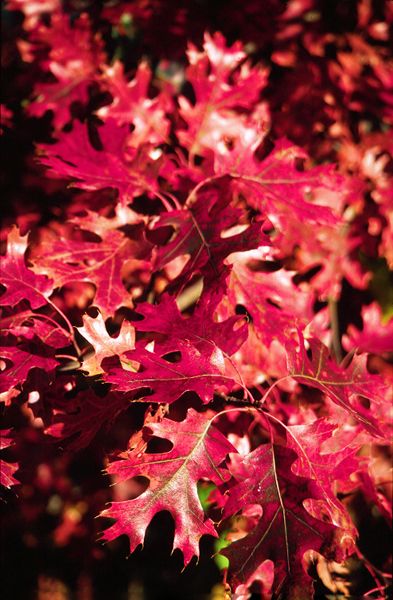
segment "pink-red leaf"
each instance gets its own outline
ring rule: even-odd
[[[5,362],[5,367],[2,373],[2,381],[0,387],[0,392],[7,391],[19,385],[23,385],[27,378],[31,369],[36,368],[41,369],[49,373],[53,372],[58,363],[54,358],[33,352],[40,352],[33,347],[31,351],[10,345],[0,347],[0,359]]]
[[[149,488],[135,499],[123,502],[116,502],[101,514],[117,521],[103,533],[103,539],[109,541],[125,533],[129,537],[131,552],[143,542],[146,529],[155,514],[163,510],[168,510],[174,519],[175,525],[174,548],[183,551],[185,565],[188,564],[194,555],[199,556],[199,541],[202,535],[209,534],[218,537],[211,519],[204,520],[204,516],[197,492],[197,482],[203,478],[220,485],[228,476],[228,471],[219,467],[227,454],[233,451],[233,447],[221,433],[214,427],[206,414],[200,414],[191,409],[185,421],[177,422],[165,419],[160,423],[148,424],[154,436],[170,440],[174,446],[169,452],[152,454],[136,452],[130,452],[127,459],[111,463],[107,471],[114,476],[116,481],[123,481],[141,474],[150,480]]]
[[[217,349],[209,356],[202,355],[192,344],[178,340],[176,347],[176,352],[180,353],[180,358],[174,362],[155,352],[149,351],[140,346],[133,351],[126,353],[122,359],[123,368],[112,368],[104,376],[105,380],[112,384],[117,391],[129,391],[149,388],[152,392],[142,399],[147,402],[171,403],[177,400],[184,392],[191,391],[196,392],[204,403],[210,402],[216,389],[223,389],[227,391],[235,385],[233,375],[226,375],[221,352]],[[140,370],[135,373],[135,363],[140,363]]]
[[[27,247],[27,235],[23,237],[19,235],[18,229],[15,226],[11,231],[8,237],[7,252],[6,256],[2,261],[1,278],[1,282],[6,288],[6,292],[0,296],[0,305],[5,306],[14,306],[22,300],[28,300],[33,309],[43,306],[47,301],[53,290],[53,282],[45,276],[36,274],[26,266],[25,259],[25,254]]]
[[[16,463],[10,463],[0,458],[0,484],[8,488],[19,483],[19,481],[13,476],[20,466]],[[0,430],[0,451],[12,445],[15,441],[10,437],[8,437],[11,431],[10,429],[6,430]]]
[[[237,457],[232,470],[237,483],[230,489],[227,503],[224,510],[224,516],[232,515],[248,505],[259,504],[263,510],[263,514],[256,526],[246,537],[234,542],[220,553],[229,558],[234,585],[243,584],[266,559],[274,561],[275,571],[273,590],[274,595],[282,594],[286,598],[299,598],[294,594],[302,587],[310,593],[311,581],[304,570],[302,563],[304,553],[311,549],[321,552],[329,548],[336,530],[334,526],[319,520],[310,515],[303,506],[303,500],[320,497],[313,482],[306,478],[295,476],[290,468],[297,456],[292,450],[267,444],[261,446],[245,457]]]
[[[303,336],[299,335],[300,343],[300,352],[295,352],[293,345],[288,350],[288,368],[289,374],[301,383],[319,389],[333,401],[350,414],[373,434],[378,436],[382,435],[380,427],[373,415],[372,406],[383,405],[387,403],[387,387],[380,376],[370,374],[367,369],[367,358],[366,354],[354,356],[348,368],[339,365],[330,358],[328,348],[315,337],[307,341],[311,351],[311,358],[308,357]],[[361,401],[362,397],[371,403],[371,410],[365,407]]]
[[[223,271],[223,259],[231,253],[248,250],[262,245],[270,245],[270,240],[261,230],[261,223],[253,223],[248,226],[244,211],[231,205],[231,196],[228,189],[228,180],[222,178],[220,186],[210,186],[207,190],[198,192],[196,200],[182,209],[171,211],[161,216],[155,224],[154,229],[164,228],[169,226],[174,229],[174,234],[166,244],[157,248],[155,262],[156,268],[160,269],[175,258],[188,255],[189,259],[182,272],[182,277],[187,280],[195,273],[207,268],[217,276]],[[222,235],[227,231],[240,224],[244,224],[243,231],[226,236]]]
[[[77,281],[85,281],[94,284],[96,290],[94,304],[98,306],[105,317],[109,316],[121,305],[132,306],[132,297],[127,292],[123,283],[123,277],[128,271],[139,270],[145,271],[148,265],[149,245],[140,240],[133,240],[129,238],[119,229],[117,220],[113,220],[89,213],[88,216],[77,220],[80,227],[71,232],[66,229],[55,236],[46,235],[35,252],[34,263],[36,272],[50,274],[54,279],[58,287]],[[83,232],[93,232],[101,238],[97,241],[88,241],[83,238]]]

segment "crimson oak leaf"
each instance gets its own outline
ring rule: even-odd
[[[1,333],[7,334],[11,334],[17,338],[21,338],[24,340],[32,340],[36,337],[44,344],[57,349],[67,346],[71,343],[71,334],[51,318],[44,314],[36,313],[26,310],[8,316],[4,316],[0,321],[0,327]]]
[[[113,98],[111,104],[104,106],[97,111],[98,116],[106,120],[110,117],[120,125],[133,125],[133,129],[129,139],[132,146],[137,147],[145,143],[156,145],[168,141],[169,123],[165,114],[167,109],[171,108],[171,101],[164,92],[154,98],[149,98],[148,93],[151,82],[152,72],[147,62],[142,61],[138,66],[134,79],[127,81],[124,72],[124,65],[116,59],[113,64],[103,69],[102,82]]]
[[[124,396],[113,393],[107,394],[103,397],[95,394],[93,390],[89,389],[79,393],[75,398],[61,398],[60,402],[56,401],[53,411],[52,423],[45,430],[46,434],[65,442],[68,450],[77,451],[88,446],[99,431],[108,427],[120,413],[128,409],[129,403]]]
[[[215,309],[225,291],[226,285],[218,284],[215,290],[211,288],[202,294],[192,315],[188,317],[182,315],[174,298],[168,294],[162,295],[159,305],[152,305],[148,303],[138,304],[135,308],[136,312],[144,317],[141,321],[136,322],[137,331],[155,332],[165,335],[165,340],[157,342],[155,347],[168,352],[175,351],[179,339],[188,341],[202,354],[209,356],[218,349],[222,351],[224,361],[225,355],[230,356],[239,349],[247,338],[248,333],[247,326],[243,317],[237,315],[220,322],[214,319]]]
[[[220,552],[230,560],[230,569],[234,586],[245,583],[264,561],[268,559],[274,561],[275,573],[273,587],[274,597],[292,598],[311,597],[311,582],[302,565],[304,553],[308,550],[315,550],[322,553],[329,548],[337,528],[310,515],[303,506],[304,499],[319,498],[319,494],[311,480],[293,474],[291,468],[297,456],[293,451],[283,447],[266,444],[260,446],[245,457],[237,456],[231,471],[237,483],[229,490],[228,499],[224,509],[224,517],[235,514],[243,507],[256,504],[262,507],[263,513],[256,526],[246,537],[234,542],[228,547]],[[303,587],[302,596],[298,594]]]
[[[379,375],[370,374],[367,369],[367,354],[355,355],[349,367],[345,368],[333,361],[330,357],[328,348],[317,338],[307,339],[311,353],[311,358],[308,357],[304,339],[299,331],[300,351],[296,352],[293,345],[289,346],[287,354],[289,375],[301,383],[318,389],[328,396],[333,402],[340,406],[374,435],[383,436],[380,427],[372,413],[379,406],[387,405],[387,386]],[[361,398],[365,399],[370,402],[370,410],[361,402]]]
[[[189,259],[185,265],[181,274],[182,279],[187,280],[195,273],[208,270],[209,273],[215,273],[217,278],[223,271],[223,261],[230,253],[248,250],[262,245],[271,246],[270,240],[261,230],[262,224],[257,222],[247,225],[247,221],[243,210],[231,205],[231,196],[227,187],[229,181],[223,177],[221,187],[210,187],[206,191],[200,190],[193,202],[189,202],[184,208],[171,211],[159,217],[152,230],[171,227],[175,230],[170,239],[165,245],[156,247],[155,262],[156,269],[160,269],[177,257],[189,255]],[[240,224],[244,224],[243,230],[225,237],[223,233]]]
[[[324,224],[337,225],[339,220],[330,207],[312,202],[312,194],[321,189],[332,190],[339,193],[343,183],[343,178],[335,172],[332,165],[316,167],[302,171],[297,168],[296,159],[303,159],[307,157],[303,151],[285,139],[281,139],[275,146],[272,152],[262,161],[258,161],[255,155],[256,148],[247,148],[240,157],[229,155],[226,161],[221,157],[215,169],[217,175],[229,174],[233,179],[236,188],[240,193],[244,193],[248,203],[262,214],[267,216],[274,224],[278,223],[281,228],[285,228],[287,219],[316,224]]]
[[[41,145],[40,149],[44,154],[40,162],[50,168],[53,172],[62,177],[73,180],[72,186],[87,190],[98,190],[106,188],[113,188],[118,190],[120,200],[123,205],[129,202],[133,196],[147,191],[153,193],[158,189],[157,178],[161,162],[150,157],[148,149],[142,151],[128,146],[129,128],[125,126],[120,126],[113,119],[109,119],[97,130],[103,150],[96,150],[91,144],[86,126],[75,120],[72,132],[68,133],[61,133],[56,143],[48,145]]]
[[[77,220],[79,227],[70,233],[67,229],[54,236],[46,235],[35,252],[34,261],[35,271],[39,273],[49,273],[55,280],[57,286],[61,287],[66,284],[81,281],[93,283],[96,289],[94,302],[105,317],[112,315],[115,310],[121,306],[132,306],[132,297],[127,292],[123,283],[123,277],[129,272],[141,270],[144,272],[148,265],[149,245],[140,240],[134,240],[127,237],[117,226],[118,221],[89,213],[86,217]],[[92,234],[94,230],[95,236],[99,236],[98,241],[88,241],[82,237],[84,233]]]
[[[204,403],[211,401],[214,392],[219,389],[230,390],[236,385],[232,376],[227,375],[221,352],[216,348],[210,356],[206,356],[186,341],[177,340],[176,351],[181,355],[174,361],[158,353],[147,350],[139,345],[134,351],[126,352],[122,358],[122,367],[110,368],[104,375],[104,379],[113,385],[114,389],[125,392],[149,388],[151,393],[140,399],[147,402],[170,403],[174,402],[184,393],[188,391],[195,391]],[[140,369],[135,373],[135,363],[139,363]]]
[[[165,510],[169,511],[175,523],[174,549],[180,549],[183,553],[185,566],[189,563],[193,556],[199,556],[199,541],[202,535],[208,534],[217,537],[213,522],[209,519],[205,520],[204,515],[197,491],[197,482],[202,479],[207,479],[216,484],[222,484],[228,477],[228,471],[220,467],[227,454],[235,450],[228,441],[212,424],[207,414],[201,414],[189,409],[186,420],[179,422],[172,421],[166,418],[160,423],[149,424],[148,428],[152,431],[153,435],[171,441],[174,447],[168,452],[151,454],[131,451],[127,459],[110,463],[107,470],[118,483],[139,475],[149,478],[149,488],[134,500],[114,503],[100,515],[117,520],[114,524],[103,532],[103,539],[109,541],[123,534],[129,537],[131,552],[144,541],[146,529],[156,513]]]
[[[343,338],[343,344],[346,350],[350,350],[354,348],[361,352],[368,352],[376,354],[388,352],[393,353],[393,318],[391,317],[388,321],[384,323],[382,311],[379,305],[374,301],[371,305],[363,307],[361,313],[363,324],[361,332],[353,325],[348,326],[348,333]]]
[[[333,523],[345,529],[347,537],[347,545],[354,544],[357,533],[348,513],[343,504],[337,499],[334,486],[336,482],[347,482],[351,474],[359,469],[359,459],[355,456],[359,448],[340,443],[339,434],[336,438],[333,433],[338,429],[337,425],[329,423],[326,419],[319,419],[310,424],[294,425],[285,427],[287,435],[286,441],[287,447],[297,452],[298,458],[292,465],[292,471],[295,475],[308,478],[314,481],[319,489],[321,498],[323,498],[328,513]],[[324,442],[338,445],[337,452],[322,448]]]
[[[225,151],[227,141],[235,139],[244,128],[252,136],[252,128],[245,126],[244,112],[256,106],[261,91],[267,84],[268,70],[257,66],[252,67],[245,60],[247,55],[241,43],[237,42],[227,48],[225,38],[218,32],[211,37],[207,32],[204,37],[203,52],[198,52],[194,46],[190,45],[187,53],[190,64],[186,72],[186,78],[193,88],[196,102],[192,104],[185,96],[179,96],[180,114],[187,125],[187,130],[179,129],[178,134],[181,143],[189,149],[191,155],[202,154],[208,149],[219,153],[222,147]],[[257,120],[253,123],[255,131],[259,124]],[[268,110],[263,110],[265,118]]]
[[[24,349],[17,346],[10,345],[0,347],[0,359],[5,362],[5,367],[2,371],[2,381],[0,385],[0,393],[5,392],[19,385],[23,385],[27,378],[31,369],[36,368],[43,370],[49,373],[53,372],[58,363],[53,357],[42,354],[35,353],[35,348]]]
[[[250,252],[234,255],[227,260],[233,265],[229,277],[228,294],[224,301],[229,300],[234,308],[237,304],[243,305],[252,319],[252,325],[259,340],[268,348],[275,339],[284,345],[288,340],[289,335],[296,330],[297,325],[306,326],[314,317],[313,308],[314,298],[312,293],[297,286],[293,281],[294,272],[280,269],[274,272],[263,272],[253,267],[253,262],[258,264],[260,256],[259,250],[251,250]]]
[[[0,484],[8,488],[19,483],[19,481],[13,476],[20,466],[16,463],[10,463],[4,459],[0,459]],[[12,445],[15,441],[10,437],[8,437],[11,431],[10,428],[6,430],[0,430],[0,451]]]
[[[46,304],[48,298],[52,293],[54,286],[52,280],[45,276],[37,274],[27,267],[25,261],[25,255],[27,247],[27,236],[20,236],[17,227],[13,227],[8,237],[6,257],[2,259],[1,278],[1,284],[6,287],[6,291],[0,297],[0,305],[5,306],[14,306],[22,300],[28,300],[32,308],[36,309]]]
[[[35,97],[26,109],[30,115],[40,117],[48,110],[52,110],[55,127],[60,130],[65,124],[71,120],[71,103],[87,104],[89,97],[88,87],[94,80],[100,62],[105,58],[102,49],[102,44],[99,36],[93,35],[87,13],[82,14],[79,18],[70,18],[70,16],[54,10],[49,3],[47,7],[48,13],[53,12],[50,16],[51,20],[50,26],[42,25],[34,31],[37,40],[46,46],[50,46],[49,56],[42,65],[43,70],[48,72],[55,81],[45,82],[38,81],[34,88]]]

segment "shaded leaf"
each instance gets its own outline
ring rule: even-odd
[[[47,299],[51,294],[53,290],[53,282],[45,276],[36,274],[26,266],[25,259],[25,254],[27,247],[27,235],[23,237],[19,235],[18,228],[14,227],[8,236],[7,251],[6,257],[2,261],[1,278],[1,282],[6,288],[6,292],[0,296],[0,305],[4,306],[7,305],[14,306],[22,300],[28,300],[33,309],[39,308],[47,303]]]
[[[305,499],[320,497],[310,479],[295,476],[290,468],[297,455],[291,450],[266,444],[261,446],[245,457],[239,457],[232,472],[237,482],[229,491],[227,504],[224,509],[224,516],[232,515],[248,505],[258,504],[263,508],[263,513],[256,526],[246,537],[234,542],[220,553],[229,559],[234,585],[245,583],[266,559],[274,561],[275,573],[273,588],[274,598],[280,594],[286,598],[301,598],[300,589],[305,597],[311,597],[311,581],[304,569],[302,563],[304,553],[311,549],[321,552],[329,548],[337,529],[332,525],[319,520],[310,515],[302,505]]]
[[[300,353],[295,353],[292,347],[288,353],[288,366],[289,374],[301,383],[317,388],[329,396],[331,400],[343,408],[372,433],[378,436],[382,435],[379,425],[372,414],[372,410],[368,410],[361,402],[361,397],[369,400],[372,405],[386,404],[388,388],[380,376],[370,374],[367,369],[367,355],[355,355],[347,369],[339,365],[330,358],[328,348],[316,338],[308,340],[311,352],[311,358],[308,357],[303,336],[299,334],[300,344]]]
[[[13,476],[20,466],[16,463],[10,463],[0,458],[0,484],[8,488],[19,483],[19,481]],[[8,437],[11,431],[10,429],[5,430],[0,430],[0,451],[12,445],[15,441],[10,437]]]

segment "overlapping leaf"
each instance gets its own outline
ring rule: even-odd
[[[111,337],[106,329],[105,322],[100,312],[95,319],[87,315],[83,315],[83,327],[78,328],[80,333],[92,346],[94,350],[94,355],[89,355],[83,359],[83,370],[87,371],[89,375],[95,375],[103,372],[101,365],[102,359],[115,355],[120,356],[124,353],[134,348],[135,338],[135,331],[133,326],[127,322],[123,322],[120,331],[116,337]]]
[[[0,347],[0,358],[5,364],[2,370],[2,379],[0,387],[0,392],[5,392],[20,385],[23,386],[28,376],[31,369],[36,368],[46,371],[51,374],[59,363],[50,355],[45,355],[45,349],[39,348],[23,348],[10,344],[12,345]]]
[[[302,222],[306,221],[310,223],[337,225],[340,219],[329,206],[313,203],[313,194],[318,190],[332,190],[339,194],[343,185],[344,179],[333,170],[332,166],[315,167],[307,170],[301,170],[296,166],[299,159],[303,160],[307,157],[303,151],[283,138],[275,146],[271,153],[261,161],[257,160],[255,153],[256,147],[245,147],[242,152],[229,154],[225,160],[221,157],[214,171],[220,175],[229,174],[233,177],[237,188],[246,195],[249,204],[271,219],[274,224],[278,223],[281,227],[285,227],[285,219],[290,218]]]
[[[291,450],[266,444],[259,447],[248,455],[236,461],[232,470],[237,483],[230,489],[223,516],[235,514],[242,507],[257,504],[262,507],[263,513],[256,526],[246,537],[234,542],[220,553],[228,557],[234,585],[247,581],[252,574],[266,559],[274,561],[275,571],[273,591],[276,598],[279,594],[286,598],[311,597],[311,581],[304,570],[302,563],[304,553],[311,549],[322,552],[329,547],[337,530],[334,526],[312,517],[303,506],[304,500],[319,497],[318,491],[309,479],[292,474],[291,465],[296,459],[296,454]]]
[[[223,366],[222,354],[217,348],[209,357],[202,354],[192,344],[178,340],[176,351],[181,355],[175,361],[158,353],[147,350],[140,346],[133,351],[124,354],[122,360],[123,368],[110,368],[104,375],[105,380],[113,385],[116,390],[125,392],[135,390],[149,389],[143,400],[147,402],[170,403],[174,402],[184,393],[188,391],[195,391],[204,403],[208,403],[212,398],[215,391],[219,389],[227,391],[235,387],[234,373],[227,375]],[[136,373],[135,362],[139,364],[139,369]],[[128,358],[129,364],[125,363]]]
[[[223,179],[219,188],[210,185],[205,192],[201,190],[186,208],[171,211],[161,217],[154,225],[154,229],[170,227],[174,228],[174,233],[164,246],[158,247],[156,251],[155,264],[156,268],[160,269],[175,258],[188,255],[189,259],[180,275],[187,281],[193,274],[203,270],[218,276],[223,272],[223,259],[231,253],[248,250],[262,245],[270,245],[270,240],[261,230],[261,223],[256,222],[248,225],[244,211],[231,205],[231,196],[227,179]],[[240,224],[244,224],[243,231],[224,237],[223,233]]]
[[[72,103],[86,104],[89,96],[88,87],[94,80],[98,64],[104,57],[102,50],[102,43],[98,36],[93,36],[87,14],[82,14],[79,18],[71,20],[67,15],[55,10],[51,17],[51,26],[40,25],[34,32],[34,44],[32,49],[38,49],[40,45],[50,46],[48,60],[43,62],[41,66],[45,72],[49,72],[55,81],[44,82],[38,81],[35,86],[35,97],[28,107],[28,112],[35,116],[41,116],[48,110],[52,110],[54,114],[54,125],[58,130],[71,120],[71,111]],[[47,9],[50,14],[53,8],[48,5]],[[31,6],[28,12],[31,16]]]
[[[5,306],[14,306],[22,300],[28,300],[33,309],[43,306],[52,292],[54,287],[53,281],[46,276],[37,274],[27,267],[25,261],[25,255],[27,247],[27,236],[20,236],[17,228],[15,227],[9,233],[6,257],[2,260],[1,279],[1,284],[6,287],[6,292],[0,296],[0,305]]]
[[[70,345],[72,337],[70,332],[66,330],[50,317],[45,314],[34,313],[29,310],[23,310],[4,317],[0,319],[0,330],[3,335],[11,334],[17,338],[25,340],[32,340],[36,337],[44,344],[57,349]]]
[[[300,335],[300,352],[296,353],[291,347],[288,353],[288,366],[289,374],[300,382],[319,389],[351,415],[372,433],[376,435],[382,435],[380,427],[373,415],[373,409],[369,410],[361,403],[361,398],[365,398],[371,403],[371,407],[387,403],[387,387],[383,380],[380,376],[370,374],[367,369],[367,355],[355,355],[349,367],[345,369],[330,358],[328,350],[324,344],[315,338],[308,340],[311,352],[311,358],[308,357],[303,337]]]
[[[146,62],[141,62],[133,79],[129,81],[125,78],[123,64],[119,61],[115,61],[112,65],[104,69],[102,79],[105,87],[113,97],[112,103],[99,109],[97,113],[103,119],[113,118],[119,125],[132,124],[133,130],[130,136],[130,142],[133,147],[137,147],[145,143],[158,144],[168,141],[169,123],[164,113],[171,107],[169,96],[163,93],[154,98],[149,98],[148,92],[152,77],[151,70]]]
[[[258,135],[258,119],[250,127],[241,112],[257,104],[260,92],[266,86],[268,70],[258,67],[251,68],[249,64],[244,62],[247,56],[241,44],[237,42],[231,47],[227,47],[224,37],[217,33],[212,36],[205,34],[203,52],[198,52],[194,46],[189,46],[188,55],[190,65],[187,70],[186,77],[191,84],[197,100],[193,106],[185,96],[179,96],[180,113],[187,125],[187,131],[179,130],[178,134],[181,142],[194,154],[203,153],[207,148],[219,153],[221,148],[225,151],[228,139],[232,145],[244,128],[243,136],[252,136],[253,142]],[[267,117],[266,109],[263,116]]]
[[[87,447],[101,429],[107,429],[119,413],[126,410],[129,404],[124,395],[107,394],[103,397],[96,394],[90,389],[80,392],[75,398],[67,398],[55,399],[52,422],[45,430],[46,434],[65,442],[67,449],[77,451]]]
[[[0,459],[0,484],[8,488],[19,483],[19,481],[12,475],[17,471],[19,467],[17,463],[10,463],[4,460],[5,459]],[[11,430],[0,430],[0,451],[12,445],[14,442],[13,438],[9,437]]]
[[[72,232],[66,230],[58,236],[46,236],[35,253],[34,263],[36,272],[50,274],[55,280],[58,288],[70,282],[84,281],[93,283],[96,289],[94,304],[99,307],[105,317],[109,316],[121,305],[132,306],[132,297],[128,295],[123,282],[123,275],[127,269],[144,271],[148,265],[149,245],[143,242],[130,239],[117,227],[117,223],[103,217],[94,217],[90,214],[86,218],[78,219],[79,228]],[[84,231],[93,231],[101,238],[97,241],[87,241],[82,237]]]
[[[189,410],[186,420],[179,423],[165,418],[161,423],[148,424],[154,436],[170,440],[174,446],[169,452],[152,454],[136,452],[130,452],[127,459],[111,463],[107,471],[114,476],[116,481],[123,481],[140,474],[149,478],[149,488],[134,500],[113,503],[102,515],[117,520],[114,524],[103,532],[103,539],[109,541],[123,534],[129,536],[131,552],[143,542],[146,529],[155,514],[163,510],[168,510],[174,519],[175,525],[174,548],[183,551],[185,565],[189,563],[193,556],[199,556],[199,541],[202,535],[207,534],[218,537],[211,519],[205,520],[197,491],[197,481],[205,478],[217,484],[222,483],[228,477],[228,471],[221,469],[220,465],[228,453],[234,451],[233,447],[221,433],[214,427],[206,414],[200,414],[193,410]]]
[[[315,482],[319,489],[320,497],[324,499],[327,512],[332,522],[346,530],[348,547],[352,536],[352,543],[355,544],[356,530],[345,507],[336,497],[335,482],[347,481],[352,473],[357,471],[360,467],[359,460],[356,456],[358,449],[357,445],[345,447],[340,441],[339,435],[334,438],[333,434],[337,430],[337,426],[330,423],[325,419],[318,419],[312,424],[294,425],[286,427],[287,436],[286,441],[287,447],[295,451],[299,458],[292,464],[292,471],[298,476],[309,478]],[[321,446],[328,441],[343,449],[331,450],[326,450]]]
[[[178,340],[187,340],[202,354],[208,356],[218,349],[222,351],[224,360],[224,354],[230,356],[239,349],[247,338],[247,325],[242,317],[233,316],[223,321],[218,321],[215,317],[215,310],[226,289],[224,281],[216,283],[217,288],[211,288],[202,294],[191,317],[182,316],[174,298],[168,295],[163,295],[158,305],[153,305],[146,303],[136,305],[136,312],[144,317],[142,321],[137,321],[136,326],[139,331],[156,332],[164,335],[166,339],[157,341],[156,346],[166,352],[175,351]]]
[[[137,305],[136,311],[145,318],[135,322],[136,330],[161,334],[154,342],[154,351],[145,349],[146,342],[137,345],[136,349],[125,353],[122,359],[122,368],[112,368],[104,376],[106,380],[114,385],[116,390],[125,391],[148,388],[152,391],[144,400],[169,403],[176,401],[185,391],[195,391],[204,402],[208,402],[215,390],[222,389],[227,391],[236,385],[238,376],[230,359],[231,355],[239,349],[247,337],[247,323],[235,327],[241,318],[234,316],[222,322],[215,322],[215,309],[225,289],[225,276],[217,282],[216,291],[210,289],[202,295],[192,316],[187,318],[182,316],[174,299],[170,296],[164,294],[159,305],[154,306],[147,303]]]
[[[99,150],[94,148],[90,140],[86,126],[75,120],[72,134],[60,133],[57,143],[40,147],[45,154],[40,161],[57,174],[68,179],[73,179],[73,186],[88,190],[98,190],[106,188],[115,188],[119,193],[120,201],[126,204],[133,196],[148,191],[156,191],[158,188],[156,179],[159,172],[159,161],[151,158],[148,153],[138,152],[128,146],[129,131],[127,126],[120,126],[113,119],[109,119],[96,131],[103,149]]]

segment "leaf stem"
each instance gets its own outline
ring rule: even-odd
[[[71,335],[71,340],[74,347],[77,353],[78,357],[82,354],[82,350],[80,348],[75,339],[74,328],[72,324],[68,318],[58,306],[51,300],[47,298],[46,299],[48,303],[61,317],[67,325],[68,328]]]

